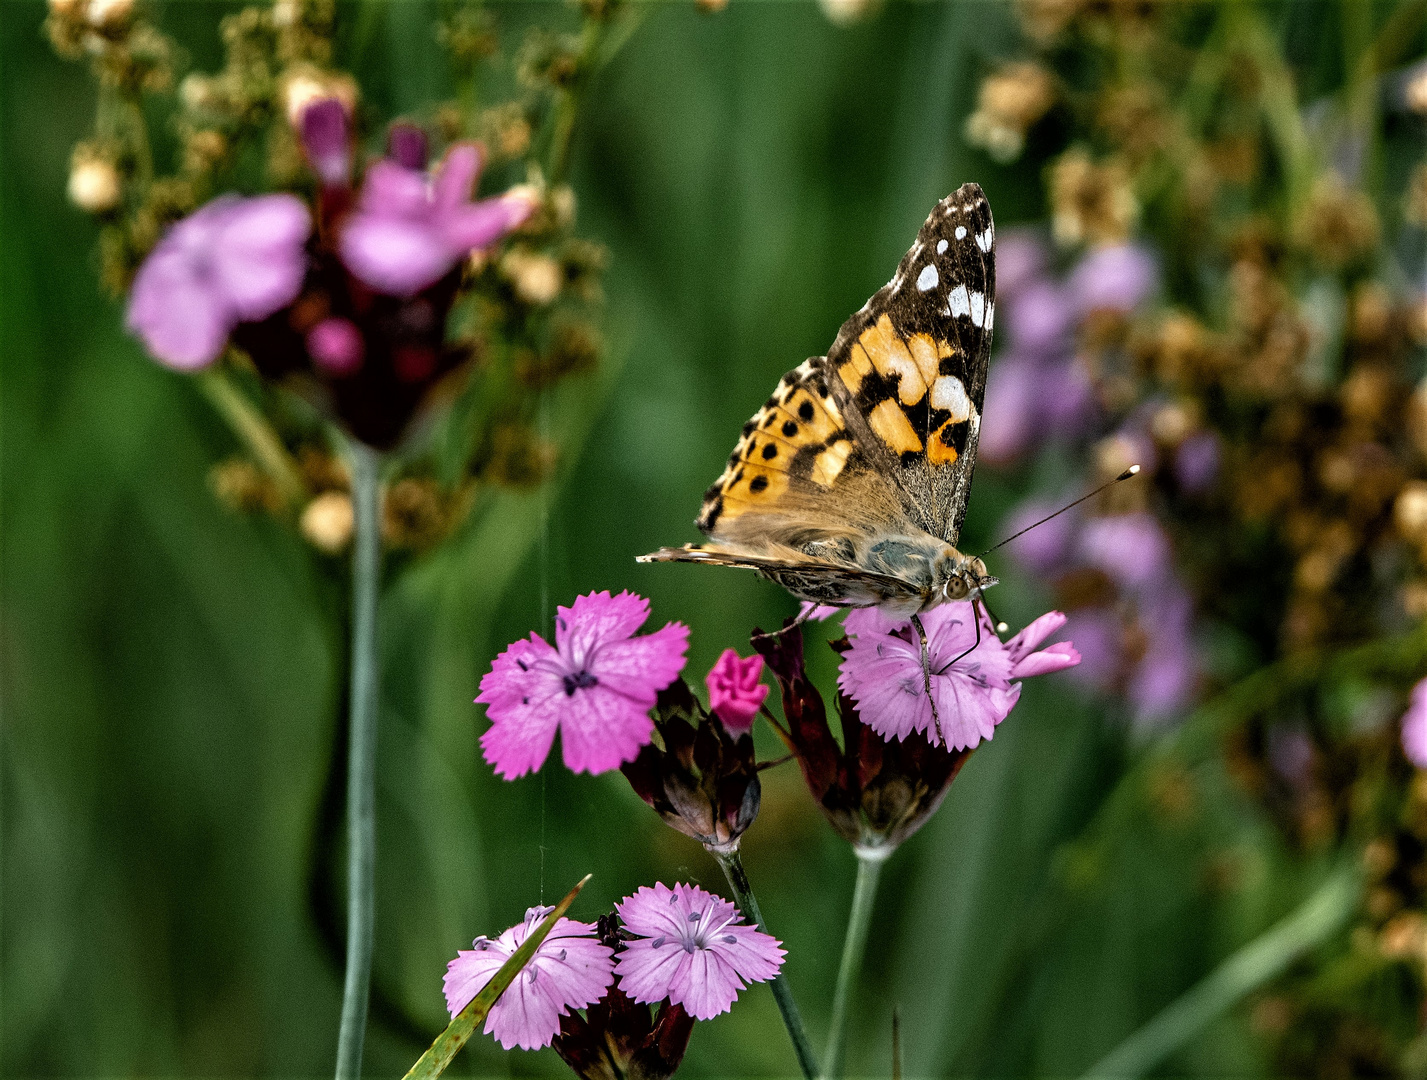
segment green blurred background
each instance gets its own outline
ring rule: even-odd
[[[231,515],[209,493],[206,471],[236,445],[189,379],[159,368],[121,331],[122,310],[97,289],[94,224],[63,200],[71,144],[89,131],[95,90],[84,68],[57,60],[41,34],[44,4],[7,0],[0,6],[3,372],[3,1071],[10,1076],[318,1076],[331,1073],[340,996],[343,569],[270,520]],[[593,870],[576,914],[590,919],[642,883],[683,879],[722,891],[720,871],[697,845],[662,825],[616,774],[592,779],[555,768],[511,784],[496,779],[477,754],[483,718],[471,700],[493,654],[584,590],[629,588],[653,599],[654,621],[683,620],[694,628],[688,673],[697,682],[719,652],[792,611],[788,596],[749,575],[632,562],[636,554],[693,538],[692,516],[745,421],[785,369],[827,348],[841,321],[885,281],[933,202],[968,179],[985,186],[1001,225],[1044,216],[1036,167],[996,167],[960,137],[980,76],[1016,39],[1010,8],[994,3],[891,5],[875,20],[839,29],[811,3],[738,3],[715,17],[687,5],[657,7],[595,84],[574,143],[581,232],[609,246],[606,366],[594,376],[561,384],[545,409],[551,432],[569,446],[560,481],[542,493],[513,494],[453,543],[404,567],[388,584],[379,791],[378,955],[367,1073],[399,1076],[443,1025],[443,965],[477,933],[495,933]],[[893,1006],[900,1007],[908,1075],[1071,1075],[1091,1064],[1281,910],[1263,888],[1246,904],[1216,892],[1215,852],[1267,849],[1227,788],[1208,814],[1145,816],[1115,845],[1115,865],[1067,867],[1062,848],[1085,827],[1128,759],[1123,726],[1051,678],[1029,685],[1013,718],[969,763],[937,817],[889,864],[854,1018],[849,1072],[887,1074]],[[791,765],[766,775],[763,812],[744,842],[746,862],[816,1042],[822,1040],[854,872],[852,853],[823,825]],[[384,116],[446,93],[432,7],[414,2],[371,8],[361,56],[340,56]],[[685,1075],[791,1075],[797,1070],[766,986],[694,1033]],[[1235,1076],[1258,1068],[1247,1023],[1232,1018],[1206,1032],[1165,1071]],[[204,69],[218,63],[217,3],[163,3],[158,20]],[[562,1075],[554,1052],[504,1054],[482,1037],[455,1064],[458,1075]],[[986,544],[1021,489],[983,468],[964,532],[970,549]],[[1017,626],[1047,601],[1013,579],[998,591],[1002,616]],[[513,21],[567,19],[562,6],[501,5]]]

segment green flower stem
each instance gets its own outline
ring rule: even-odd
[[[858,871],[834,996],[830,1029],[825,1058],[824,1080],[836,1080],[842,1073],[846,1017],[854,985],[860,973],[881,869],[891,852],[891,848],[857,849]]]
[[[249,450],[259,465],[277,487],[287,506],[297,506],[306,499],[307,490],[294,460],[266,418],[217,365],[202,371],[198,379],[201,390],[215,409]]]
[[[802,1072],[806,1080],[817,1080],[818,1066],[803,1025],[795,999],[784,975],[781,973],[772,980],[771,988],[794,1048]],[[710,848],[710,852],[719,863],[725,874],[738,906],[744,916],[767,933],[767,928],[737,850],[721,851]]]
[[[353,439],[349,445],[354,513],[354,526],[348,802],[349,850],[348,883],[348,936],[344,991],[335,1080],[359,1080],[368,1007],[373,944],[375,896],[375,780],[379,671],[377,619],[380,584],[380,487],[381,455],[375,450]]]

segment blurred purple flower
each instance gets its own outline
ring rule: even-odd
[[[743,924],[736,906],[695,886],[677,883],[673,890],[662,884],[642,888],[615,906],[625,930],[636,937],[620,952],[616,968],[621,990],[636,1002],[655,1003],[666,999],[685,1008],[696,1019],[707,1020],[729,1010],[746,983],[766,981],[776,977],[785,955],[781,942],[753,926]]]
[[[476,202],[470,200],[481,165],[479,149],[471,143],[453,145],[433,178],[386,158],[368,167],[357,208],[344,227],[340,241],[341,259],[356,277],[376,291],[395,296],[410,296],[440,279],[474,249],[488,246],[523,223],[536,206],[531,196],[515,192]]]
[[[979,444],[979,454],[982,460],[993,463],[1008,463],[1020,455],[1040,433],[1036,430],[1042,374],[1041,365],[1029,357],[1013,353],[1001,356],[990,368],[985,395],[984,418]]]
[[[1267,732],[1267,757],[1274,770],[1286,781],[1294,787],[1304,787],[1311,779],[1311,772],[1315,754],[1312,739],[1301,727],[1274,726]]]
[[[996,247],[997,302],[1013,300],[1027,284],[1043,275],[1049,260],[1049,248],[1043,237],[1037,231],[1021,228],[1011,228],[998,232]]]
[[[769,692],[769,687],[762,683],[763,658],[757,654],[744,660],[731,648],[725,650],[706,677],[711,712],[717,715],[727,732],[736,738],[751,731],[753,722]]]
[[[507,1050],[517,1046],[530,1051],[549,1045],[560,1029],[560,1018],[574,1008],[584,1008],[600,1000],[613,981],[613,950],[598,940],[596,926],[562,917],[487,1015],[484,1032],[491,1035]],[[506,930],[495,940],[477,937],[471,950],[461,950],[449,964],[443,986],[450,1016],[455,1017],[477,994],[553,908],[531,906],[522,922]]]
[[[561,732],[563,760],[572,771],[605,772],[635,758],[641,747],[649,743],[655,725],[649,714],[659,692],[670,685],[684,666],[689,630],[680,623],[669,623],[656,632],[638,637],[634,633],[648,619],[649,601],[626,591],[616,596],[603,592],[578,597],[570,608],[557,607],[555,647],[536,634],[515,642],[498,656],[482,680],[476,702],[486,704],[492,726],[480,737],[485,756],[497,773],[511,780],[543,766],[557,730]]]
[[[1410,694],[1409,705],[1401,720],[1401,739],[1404,752],[1408,760],[1416,767],[1427,769],[1427,679],[1423,679],[1414,686]]]
[[[1175,451],[1173,467],[1177,482],[1186,493],[1199,496],[1209,491],[1217,479],[1221,461],[1221,444],[1216,434],[1207,431],[1192,434],[1183,439]]]
[[[923,733],[932,745],[941,745],[943,735],[950,750],[970,749],[991,736],[1019,698],[1021,684],[1011,682],[1018,674],[1042,674],[1076,665],[1080,658],[1066,641],[1039,653],[1030,651],[1061,623],[1042,617],[1009,643],[1002,643],[983,611],[981,615],[980,644],[974,649],[977,631],[971,602],[954,602],[938,606],[921,616],[928,637],[932,691],[941,728],[939,733],[926,692],[919,640],[909,621],[896,622],[876,608],[855,611],[844,621],[851,640],[840,665],[839,688],[857,703],[860,720],[885,738],[904,739],[914,731]]]
[[[1120,617],[1108,607],[1086,607],[1070,611],[1068,618],[1068,630],[1081,657],[1081,663],[1071,675],[1076,680],[1100,690],[1111,689],[1124,663],[1124,631]]]
[[[1068,291],[1081,314],[1099,310],[1110,310],[1128,313],[1156,291],[1159,277],[1156,259],[1146,248],[1131,244],[1113,244],[1096,248],[1085,255],[1071,273],[1068,284]]]
[[[159,361],[181,370],[199,369],[217,359],[234,327],[240,322],[262,320],[292,302],[300,292],[307,267],[305,244],[311,231],[311,218],[306,206],[293,195],[278,194],[249,198],[224,194],[173,225],[141,265],[131,288],[126,323]]]
[[[1077,320],[1075,300],[1071,291],[1048,279],[1039,278],[1026,283],[1012,301],[1001,304],[1005,313],[1002,320],[1010,346],[1017,351],[1047,358],[1052,354],[1063,356],[1069,345],[1071,332]]]
[[[1047,575],[1064,567],[1071,555],[1079,527],[1079,516],[1076,510],[1070,510],[1048,520],[1043,520],[1070,503],[1069,499],[1060,500],[1038,499],[1021,503],[1001,524],[1000,535],[1010,537],[1026,529],[1031,529],[1007,544],[1008,553],[1024,567],[1039,575]]]
[[[1079,543],[1081,557],[1084,563],[1101,570],[1112,580],[1123,587],[1138,589],[1151,587],[1165,580],[1171,571],[1169,542],[1157,520],[1147,512],[1090,519],[1082,528]]]
[[[1145,654],[1130,674],[1127,695],[1135,714],[1136,722],[1143,726],[1160,722],[1173,716],[1187,704],[1191,697],[1197,672],[1195,654],[1189,635],[1172,626],[1165,632],[1158,632],[1151,626]]]
[[[310,165],[324,187],[345,187],[350,184],[352,167],[352,152],[350,126],[346,106],[336,97],[316,99],[302,110],[300,121],[302,145]]]
[[[388,157],[398,165],[405,169],[420,172],[426,168],[428,161],[429,145],[425,131],[416,125],[403,122],[396,122],[391,125],[388,131]]]

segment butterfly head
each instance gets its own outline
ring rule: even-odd
[[[998,583],[998,579],[990,575],[985,564],[980,558],[965,556],[949,547],[946,558],[938,568],[940,601],[961,601],[978,598],[984,590]]]

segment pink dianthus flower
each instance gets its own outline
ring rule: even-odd
[[[716,714],[729,734],[737,737],[751,731],[753,721],[769,692],[769,687],[761,682],[763,663],[762,656],[755,655],[742,660],[735,649],[725,650],[706,677],[711,711]]]
[[[840,666],[839,687],[856,702],[861,720],[883,737],[904,739],[914,731],[922,732],[933,745],[942,745],[943,735],[950,750],[969,750],[991,736],[1019,699],[1020,683],[1011,680],[1060,670],[1079,664],[1080,656],[1068,641],[1037,652],[1039,644],[1066,621],[1059,611],[1044,614],[1009,641],[1001,642],[983,610],[979,644],[973,649],[977,632],[971,602],[956,602],[939,605],[921,616],[928,640],[932,692],[940,725],[939,733],[925,685],[918,635],[910,622],[896,622],[875,608],[858,610],[844,621],[851,640]]]
[[[673,1004],[682,1005],[695,1019],[706,1020],[727,1011],[747,983],[771,980],[777,975],[785,955],[781,942],[753,926],[742,924],[735,905],[696,886],[677,884],[673,889],[658,883],[653,888],[643,887],[616,906],[625,930],[636,936],[619,954],[615,970],[624,993],[637,1002],[654,1003],[668,998]]]
[[[508,1050],[517,1045],[529,1051],[549,1045],[560,1029],[560,1018],[574,1008],[583,1008],[601,1000],[613,980],[613,951],[598,940],[596,926],[561,917],[524,968],[488,1012],[484,1030]],[[471,950],[461,950],[449,964],[443,986],[449,1012],[454,1018],[485,986],[491,978],[553,908],[530,907],[523,922],[507,929],[496,939],[476,937]]]
[[[654,724],[649,714],[658,692],[671,684],[684,666],[689,628],[672,622],[652,634],[634,636],[649,615],[649,601],[626,591],[614,597],[607,591],[578,597],[570,608],[557,607],[555,647],[536,634],[515,642],[498,656],[482,680],[476,702],[485,704],[492,725],[480,739],[487,761],[504,777],[511,780],[543,766],[557,730],[561,733],[563,760],[572,771],[605,772],[635,758],[640,748],[650,742]]]
[[[356,210],[345,224],[340,241],[341,260],[356,277],[376,291],[395,296],[409,296],[438,281],[473,249],[486,247],[524,222],[536,206],[533,197],[515,192],[475,202],[470,201],[481,166],[480,150],[472,143],[459,143],[450,149],[433,177],[387,158],[368,166]]]
[[[300,292],[308,265],[305,244],[312,230],[311,214],[301,200],[286,193],[249,198],[224,194],[171,226],[138,270],[130,294],[126,322],[128,329],[141,338],[151,354],[166,365],[182,370],[198,369],[218,359],[235,325],[264,319],[291,303]]]

